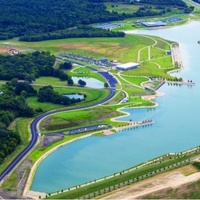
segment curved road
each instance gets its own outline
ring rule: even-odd
[[[106,78],[110,86],[110,89],[109,87],[110,92],[108,96],[106,98],[95,104],[81,107],[77,108],[65,109],[67,110],[54,111],[42,114],[33,120],[33,121],[30,126],[32,138],[27,147],[16,157],[15,158],[0,175],[0,182],[2,183],[4,179],[8,178],[7,177],[14,169],[25,157],[28,153],[35,145],[37,142],[39,134],[38,135],[37,126],[38,122],[45,117],[52,114],[69,110],[74,110],[82,108],[87,108],[101,104],[105,103],[106,102],[112,98],[115,94],[115,85],[117,82],[115,78],[107,72],[101,72],[100,74],[105,78]]]

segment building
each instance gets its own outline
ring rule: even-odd
[[[141,22],[141,25],[148,27],[153,27],[166,26],[166,23],[161,21],[152,21],[148,22]]]
[[[137,68],[141,65],[139,63],[135,63],[131,62],[130,63],[122,64],[116,66],[116,69],[125,71],[128,70]]]

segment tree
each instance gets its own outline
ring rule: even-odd
[[[79,78],[78,83],[81,87],[84,87],[86,84],[86,82],[80,79]]]
[[[107,82],[105,82],[104,85],[105,88],[108,88],[109,86]]]
[[[25,80],[29,82],[30,83],[34,82],[35,80],[35,76],[31,74],[27,74],[25,77]]]
[[[68,85],[71,86],[75,83],[74,82],[72,78],[69,78],[68,81]]]
[[[72,63],[70,62],[65,62],[63,64],[62,62],[59,66],[59,69],[66,69],[67,70],[72,69]]]

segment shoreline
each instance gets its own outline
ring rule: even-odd
[[[89,134],[73,139],[69,141],[64,142],[56,146],[45,153],[36,161],[32,167],[25,185],[24,190],[22,196],[25,197],[38,198],[39,196],[43,198],[44,197],[46,197],[47,193],[44,192],[34,191],[30,189],[31,186],[34,178],[35,172],[36,174],[37,169],[42,161],[55,151],[62,147],[74,142],[85,138],[90,137],[94,135],[99,132],[99,131],[97,132],[89,133]],[[130,123],[129,121],[123,121],[117,120],[115,119],[120,118],[131,115],[129,113],[121,110],[127,108],[125,105],[124,107],[117,109],[120,112],[125,114],[125,116],[122,116],[124,115],[115,118],[111,118],[111,121],[125,122],[129,122]],[[153,102],[156,104],[152,106],[144,106],[128,107],[137,109],[142,108],[156,107],[160,104]],[[148,97],[152,100],[159,96],[163,96],[164,94],[162,93],[161,95],[156,93],[155,95],[141,97],[144,98],[144,99]],[[117,130],[117,127],[112,127],[116,130]]]
[[[25,197],[29,197],[34,198],[37,196],[38,199],[38,195],[42,197],[45,197],[47,193],[46,193],[35,191],[30,190],[31,185],[33,181],[35,173],[36,173],[37,169],[42,161],[51,154],[63,146],[65,146],[78,140],[80,140],[91,136],[97,133],[98,132],[93,132],[95,133],[90,133],[80,137],[73,139],[69,141],[64,142],[58,145],[51,149],[40,157],[34,164],[32,167],[25,185],[22,196]],[[122,110],[122,109],[131,108],[139,109],[140,108],[151,108],[159,106],[159,104],[155,102],[154,101],[155,105],[151,106],[145,106],[127,107],[125,106],[121,108],[117,109],[117,111],[118,111],[125,114],[124,116],[120,116],[115,118],[111,118],[111,121],[125,122],[129,122],[130,124],[130,121],[121,121],[116,119],[120,118],[131,115],[130,114],[130,113],[123,111]],[[151,101],[158,97],[165,95],[164,93],[156,91],[156,94],[154,95],[142,96],[141,98],[148,101]],[[171,70],[168,72],[166,73],[171,73],[174,71],[182,70],[183,69],[182,64],[180,68],[181,69]],[[181,51],[176,51],[178,58],[181,60],[179,56],[180,56],[180,52]],[[172,50],[172,57],[174,56]],[[179,50],[179,46],[177,46],[178,50]],[[117,127],[114,127],[117,131]],[[189,23],[191,22],[186,22]],[[186,24],[181,24],[184,25]],[[168,28],[170,27],[165,27]]]

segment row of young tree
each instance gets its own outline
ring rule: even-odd
[[[38,34],[36,33],[32,35],[28,34],[25,35],[19,38],[20,41],[36,41],[51,40],[55,39],[72,38],[83,38],[102,37],[124,37],[126,33],[122,32],[116,32],[108,30],[86,26],[82,26],[80,29],[80,27],[71,29],[62,30],[51,32],[44,33]]]

